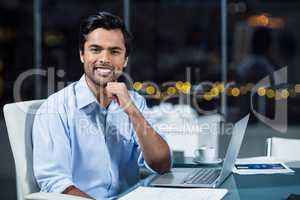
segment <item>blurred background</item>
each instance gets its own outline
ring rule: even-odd
[[[190,104],[197,112],[199,116],[209,113],[223,114],[228,122],[235,121],[251,110],[249,106],[250,93],[257,82],[266,76],[270,77],[271,87],[258,89],[253,95],[253,106],[256,111],[270,118],[274,118],[276,102],[287,102],[287,132],[283,134],[264,124],[253,115],[240,155],[249,156],[264,154],[265,137],[278,136],[299,138],[300,97],[300,70],[298,66],[300,62],[299,40],[300,28],[300,2],[292,0],[281,1],[277,0],[200,0],[103,0],[99,1],[89,0],[34,1],[30,0],[1,0],[0,5],[0,100],[1,106],[15,101],[45,98],[70,83],[79,79],[83,72],[78,50],[78,37],[80,20],[98,11],[109,11],[124,18],[134,37],[134,47],[126,73],[132,78],[131,87],[146,96],[150,107],[166,102],[174,104]],[[0,156],[0,199],[16,200],[14,163],[10,148],[2,112],[1,111]],[[278,86],[273,82],[272,73],[287,66],[287,81]],[[43,75],[35,75],[27,76],[22,83],[18,99],[14,93],[16,86],[16,80],[20,80],[27,71],[37,68]]]

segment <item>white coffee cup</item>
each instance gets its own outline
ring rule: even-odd
[[[195,157],[194,158],[195,160],[204,161],[212,161],[217,160],[216,148],[207,146],[201,146],[200,148],[196,149],[195,148],[194,155]]]

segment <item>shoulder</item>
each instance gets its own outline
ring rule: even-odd
[[[136,92],[132,90],[129,90],[129,95],[130,95],[133,102],[140,107],[144,105],[142,104],[145,104],[145,98],[143,96]]]
[[[47,98],[40,107],[37,112],[39,114],[46,113],[44,112],[51,113],[57,113],[66,112],[66,110],[75,98],[75,93],[74,89],[77,82],[74,82],[64,88],[54,93]]]
[[[135,100],[143,100],[144,98],[144,97],[135,91],[131,90],[128,91],[131,97]]]

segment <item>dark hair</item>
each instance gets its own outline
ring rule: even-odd
[[[120,29],[123,34],[125,42],[126,53],[124,55],[129,56],[132,47],[131,40],[132,42],[132,37],[130,33],[126,28],[124,23],[122,19],[117,16],[107,12],[98,12],[97,14],[89,16],[89,17],[83,20],[80,26],[79,43],[79,50],[83,51],[84,49],[84,43],[86,42],[86,38],[89,33],[98,28],[103,28],[107,30],[118,29]]]

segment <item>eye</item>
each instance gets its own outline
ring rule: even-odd
[[[101,50],[102,49],[96,48],[92,48],[89,50],[93,53],[99,53]]]
[[[111,54],[116,55],[120,54],[121,52],[118,50],[113,50],[112,49]]]

